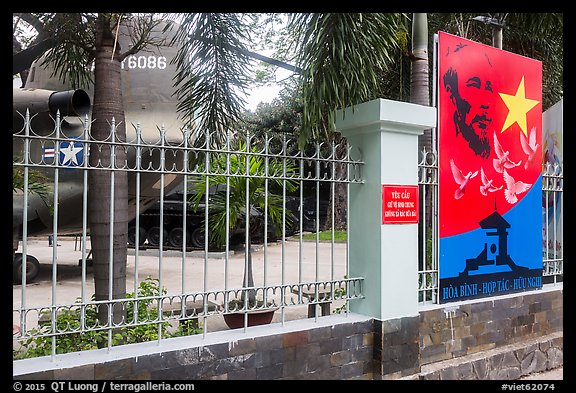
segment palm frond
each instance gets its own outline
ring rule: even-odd
[[[37,170],[30,169],[28,172],[28,192],[38,195],[47,206],[51,207],[52,202],[49,199],[49,178]],[[24,192],[24,173],[22,169],[18,167],[13,167],[13,192],[20,191]]]
[[[301,145],[311,137],[317,139],[323,135],[328,136],[332,130],[335,110],[355,105],[374,98],[379,90],[381,77],[393,61],[393,53],[398,47],[396,31],[400,26],[402,14],[371,13],[367,14],[353,13],[302,14],[293,16],[290,20],[291,27],[299,34],[300,41],[298,64],[304,71],[299,82],[304,104],[302,120],[303,124],[300,139]]]
[[[202,14],[187,14],[177,29],[173,42],[178,42],[179,48],[173,62],[177,64],[178,71],[175,77],[176,94],[179,101],[177,109],[183,116],[185,120],[196,123],[198,129],[213,132],[216,137],[212,142],[221,147],[227,132],[240,117],[245,101],[238,93],[244,91],[247,81],[249,61],[243,41],[247,39],[247,26],[238,14],[220,14],[206,13]]]
[[[86,88],[93,83],[93,79],[91,63],[93,59],[93,53],[91,52],[94,48],[95,42],[95,16],[88,14],[54,14],[52,18],[46,20],[44,28],[57,43],[52,49],[47,52],[41,65],[50,64],[53,68],[51,77],[55,76],[63,82],[69,81],[72,88]]]

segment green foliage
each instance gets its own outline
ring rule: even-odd
[[[158,297],[166,293],[165,287],[160,290],[158,279],[148,277],[138,286],[137,297],[134,292],[126,295],[127,299],[134,299],[125,303],[127,320],[131,322],[126,327],[117,329],[112,333],[112,346],[157,340],[159,329],[161,329],[162,337],[171,337],[197,334],[202,332],[195,319],[181,321],[176,331],[172,333],[168,332],[169,322],[158,323]],[[55,336],[56,353],[60,354],[102,348],[108,343],[108,330],[103,328],[94,329],[99,326],[97,308],[95,304],[87,304],[84,308],[80,305],[75,306],[59,311],[56,317],[56,331],[73,332],[60,334]],[[13,360],[51,355],[53,337],[47,336],[26,339],[22,344],[22,350],[13,352]],[[32,336],[37,336],[43,334],[49,334],[52,330],[50,325],[43,325],[28,332]],[[81,331],[82,308],[84,311],[84,325],[87,330]],[[44,316],[49,318],[51,312],[46,312]],[[77,299],[77,304],[82,300]]]
[[[44,174],[37,170],[29,168],[28,171],[28,192],[38,195],[47,207],[50,214],[52,215],[54,207],[53,204],[53,193],[51,199],[50,195],[49,180]],[[19,191],[24,192],[24,169],[21,167],[13,166],[13,192]]]
[[[244,112],[242,125],[243,129],[249,134],[260,140],[268,139],[269,146],[269,150],[274,151],[282,150],[281,142],[283,138],[298,140],[302,127],[302,121],[303,105],[300,93],[295,87],[286,87],[284,90],[280,91],[279,96],[269,103],[260,103],[254,112]],[[307,143],[306,146],[299,146],[295,143],[291,143],[286,146],[286,151],[287,155],[296,156],[301,152],[306,156],[314,156],[316,153],[316,143]],[[331,153],[331,143],[332,137],[326,139],[324,135],[320,135],[317,142],[328,142],[321,145],[321,156],[329,156]],[[309,164],[304,163],[305,166]]]
[[[285,135],[289,137],[297,137],[300,131],[302,124],[302,114],[303,106],[297,91],[293,88],[287,88],[280,92],[279,96],[269,103],[260,103],[254,112],[246,112],[243,116],[243,126],[250,134],[259,137],[274,135]]]
[[[156,321],[159,315],[158,296],[166,294],[166,290],[164,287],[160,292],[159,284],[159,280],[148,277],[143,281],[139,285],[137,296],[133,293],[125,295],[127,299],[136,299],[126,303],[126,312],[127,318],[135,325],[127,327],[123,333],[123,339],[125,343],[131,343],[158,340],[158,323],[144,324],[141,322]],[[159,325],[164,337],[166,334],[170,323],[164,322]]]
[[[59,354],[85,350],[96,349],[106,342],[107,334],[104,330],[89,330],[81,332],[57,335],[55,339],[56,353]],[[22,343],[23,350],[18,352],[13,353],[15,359],[31,358],[50,355],[52,350],[52,337],[48,336],[42,337],[30,338]],[[56,317],[56,331],[72,331],[81,329],[81,318],[82,308],[79,306],[60,311]],[[84,310],[85,326],[97,326],[98,322],[96,307],[93,305],[87,305]],[[44,325],[29,332],[31,336],[50,333],[51,329],[50,325]],[[50,317],[50,312],[46,312],[41,316],[46,317]],[[119,338],[115,336],[113,341]],[[77,299],[77,303],[81,300]]]
[[[257,146],[248,147],[246,141],[240,141],[238,148],[234,150],[236,154],[223,153],[211,155],[210,167],[209,186],[224,186],[229,189],[228,205],[226,191],[220,191],[213,195],[209,205],[210,217],[209,216],[210,241],[220,248],[226,241],[226,219],[228,215],[229,229],[234,229],[245,215],[247,203],[250,210],[255,207],[259,208],[261,212],[265,211],[267,200],[268,215],[274,224],[282,222],[282,197],[270,192],[270,188],[275,187],[281,189],[285,185],[287,193],[295,190],[298,182],[288,179],[284,181],[281,177],[295,177],[296,169],[291,162],[284,162],[280,159],[268,157],[267,166],[265,157],[261,155],[262,149]],[[194,183],[197,191],[191,198],[196,208],[204,200],[206,191],[206,176],[202,176],[198,182],[197,178]],[[230,172],[241,176],[226,176],[228,163]],[[291,223],[290,217],[286,214],[287,226]],[[278,224],[275,233],[280,234],[281,228]],[[266,194],[266,178],[268,178],[269,188]]]
[[[337,243],[346,242],[347,236],[347,232],[344,230],[334,230],[334,241]],[[332,241],[332,230],[327,230],[318,232],[318,237],[320,241]],[[302,239],[306,241],[316,241],[316,233],[307,233],[302,235]]]
[[[239,118],[245,101],[239,94],[238,90],[243,91],[247,83],[246,73],[250,61],[246,53],[245,43],[249,38],[248,24],[239,14],[227,13],[185,13],[172,42],[179,45],[178,50],[173,62],[177,64],[178,70],[175,77],[176,94],[178,98],[177,108],[186,121],[196,122],[199,129],[214,133],[213,143],[222,147],[227,132]],[[192,55],[195,61],[189,60]]]
[[[39,195],[46,204],[50,206],[48,187],[48,178],[40,172],[36,170],[30,169],[28,171],[28,191]],[[24,191],[24,170],[20,167],[13,166],[13,191]]]
[[[21,14],[27,21],[31,21],[33,26],[38,32],[38,39],[48,38],[53,42],[43,59],[42,65],[49,64],[53,67],[51,77],[56,77],[64,83],[69,83],[72,88],[86,88],[94,81],[90,66],[94,56],[92,52],[95,46],[96,14],[86,13],[39,13],[37,14]]]
[[[335,296],[335,298],[339,298],[346,297],[346,288],[344,287],[339,287],[334,290]],[[340,314],[347,311],[347,305],[346,301],[343,305],[334,309],[333,313],[338,314]],[[343,278],[347,278],[346,274]]]
[[[203,328],[199,326],[197,317],[191,319],[181,320],[176,331],[172,333],[171,337],[175,337],[186,336],[200,334],[203,332]]]

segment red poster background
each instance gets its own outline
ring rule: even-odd
[[[439,58],[438,91],[439,107],[440,237],[452,236],[478,228],[479,222],[493,212],[496,205],[499,214],[503,215],[527,195],[529,191],[517,192],[513,197],[506,197],[507,182],[501,166],[499,173],[493,160],[498,159],[496,143],[500,144],[503,152],[507,152],[509,159],[517,165],[506,169],[508,176],[516,182],[520,181],[527,185],[541,187],[537,181],[541,173],[542,81],[541,77],[542,67],[541,62],[445,33],[439,32]],[[522,148],[521,133],[528,137],[534,128],[537,146],[535,158],[527,164],[527,155]],[[508,119],[511,104],[504,101],[508,97],[514,97],[525,112],[525,132],[521,128],[522,115]],[[451,162],[464,175],[473,175],[463,189],[457,182]],[[465,139],[465,130],[458,130],[454,122],[460,120],[473,124],[476,136],[469,133]],[[491,180],[494,193],[484,188],[486,195],[482,193],[482,170],[486,180]],[[457,88],[449,84],[450,78],[453,82],[457,74]],[[455,94],[465,98],[466,102],[455,100]],[[476,138],[475,145],[473,149],[470,140]]]

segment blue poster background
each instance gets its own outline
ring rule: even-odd
[[[486,247],[486,259],[495,261],[498,252],[498,236],[488,236],[487,233],[495,231],[481,228],[458,235],[440,238],[440,250],[450,250],[445,254],[441,254],[442,268],[440,272],[440,298],[443,303],[524,291],[541,288],[542,284],[542,248],[541,244],[542,222],[538,215],[532,213],[536,210],[541,209],[542,193],[541,187],[532,187],[526,196],[512,209],[501,217],[511,225],[506,231],[506,238],[507,244],[521,245],[508,250],[507,255],[520,268],[516,270],[505,264],[499,265],[492,263],[484,265],[478,264],[477,269],[471,269],[464,273],[467,265],[467,260],[478,258],[483,261],[483,252]],[[541,184],[542,178],[540,177],[537,184]]]

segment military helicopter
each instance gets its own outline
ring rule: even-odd
[[[182,142],[184,124],[177,114],[177,101],[174,95],[173,78],[177,71],[172,61],[178,50],[176,46],[151,47],[144,52],[127,57],[122,64],[122,93],[125,112],[127,140],[134,139],[136,123],[140,127],[142,141],[153,143],[160,139],[160,126],[164,127],[166,140],[170,145]],[[81,136],[84,131],[84,116],[90,116],[93,91],[91,87],[85,90],[72,90],[58,78],[52,75],[52,69],[43,64],[43,56],[31,63],[29,73],[24,88],[13,88],[13,134],[23,133],[25,115],[27,108],[33,116],[30,124],[35,136],[48,136],[54,133],[54,119],[58,110],[63,119],[61,128],[64,135],[72,138]],[[65,141],[60,143],[60,160],[67,168],[59,172],[58,191],[59,201],[58,234],[81,234],[83,224],[82,213],[83,183],[83,170],[74,168],[83,165],[83,145]],[[156,172],[141,172],[139,200],[135,196],[135,171],[129,171],[128,178],[129,229],[128,238],[133,240],[137,230],[134,225],[137,204],[141,213],[157,203],[162,191],[160,187],[160,174]],[[51,235],[54,231],[50,207],[39,195],[29,192],[27,208],[27,236]],[[23,193],[15,191],[13,195],[13,283],[21,282],[22,254],[16,252],[22,235],[23,220]],[[165,196],[182,187],[184,179],[183,175],[165,174],[163,180]],[[46,158],[46,147],[40,139],[30,142],[29,158],[34,162],[40,162]],[[245,51],[248,56],[297,73],[302,69],[254,52]],[[159,155],[158,148],[142,152],[142,167],[158,167]],[[39,261],[32,255],[27,254],[27,282],[32,282],[39,272]],[[148,231],[151,244],[158,236],[159,224],[152,224],[150,228],[140,227],[140,242],[146,241]],[[13,137],[13,154],[23,156],[23,146],[21,140]],[[121,25],[118,40],[121,46],[129,46],[128,36]],[[130,167],[134,167],[135,153],[131,149],[127,157]],[[170,42],[170,31],[164,32],[160,24],[157,28],[157,34],[167,35],[166,42]],[[26,69],[26,65],[21,65],[20,70]]]
[[[152,144],[160,139],[160,127],[164,127],[166,140],[170,143],[177,143],[183,139],[183,122],[178,118],[172,77],[176,74],[176,66],[171,63],[178,49],[174,46],[151,47],[144,52],[127,57],[122,64],[122,92],[125,111],[127,140],[133,140],[136,132],[135,125],[139,124],[142,140]],[[23,88],[13,88],[13,134],[23,134],[25,113],[28,109],[31,118],[30,129],[34,136],[54,136],[56,112],[59,112],[62,120],[61,134],[69,138],[78,138],[84,133],[85,117],[90,117],[93,92],[92,86],[85,90],[72,90],[52,74],[52,69],[43,65],[43,56],[31,63],[28,77]],[[37,163],[52,159],[60,159],[60,163],[65,169],[59,171],[58,189],[59,211],[57,230],[59,234],[81,234],[83,222],[82,212],[83,184],[83,170],[76,168],[82,166],[84,144],[60,141],[60,157],[54,157],[55,143],[43,143],[39,137],[29,142],[28,161]],[[128,178],[129,219],[134,218],[138,202],[143,211],[160,198],[160,174],[156,172],[141,172],[139,201],[135,198],[135,171],[130,171]],[[28,192],[27,221],[27,236],[49,235],[53,233],[53,221],[49,205],[37,194]],[[13,278],[16,284],[21,278],[22,253],[16,253],[22,232],[23,220],[23,192],[13,191],[13,251],[14,255]],[[164,174],[164,191],[166,195],[183,182],[183,175]],[[39,270],[39,261],[32,255],[27,255],[27,281],[33,281]],[[142,165],[158,167],[159,154],[157,150],[142,151]],[[13,157],[24,157],[22,138],[13,137]],[[121,27],[118,39],[120,45],[129,45],[127,34],[123,34]],[[52,169],[39,166],[34,169],[44,173],[48,178],[52,176]],[[128,163],[135,163],[135,153],[133,149],[128,154]],[[162,26],[157,26],[158,34],[171,34],[162,31]]]

